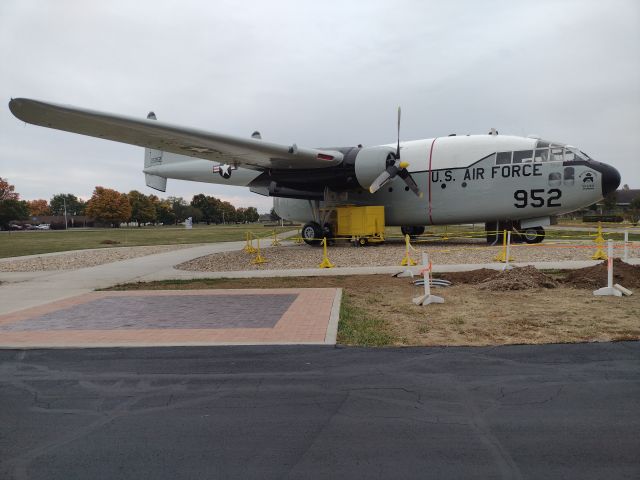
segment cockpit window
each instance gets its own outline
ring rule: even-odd
[[[500,165],[501,164],[510,164],[511,162],[511,152],[498,152],[497,155],[496,160],[496,164]]]
[[[554,161],[561,162],[563,161],[563,150],[565,150],[561,147],[556,146],[552,146],[551,151],[550,161]]]
[[[567,147],[565,150],[565,161],[585,161],[589,159],[589,157],[585,154],[579,150],[573,147]]]
[[[537,148],[535,151],[534,158],[534,162],[547,162],[549,158],[549,150],[548,148],[542,149]]]
[[[513,152],[513,163],[523,163],[530,162],[532,161],[533,151],[531,150],[524,150],[522,151],[517,151]]]

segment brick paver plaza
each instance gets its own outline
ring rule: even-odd
[[[334,344],[341,290],[333,288],[320,288],[302,289],[276,289],[136,291],[117,291],[93,292],[0,316],[0,347],[26,348],[47,347],[152,346],[181,345],[323,343]]]

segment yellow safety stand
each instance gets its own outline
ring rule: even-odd
[[[401,262],[400,266],[414,266],[418,263],[410,256],[410,249],[412,248],[410,244],[410,237],[407,233],[405,236],[405,255]]]
[[[447,226],[444,227],[444,232],[441,238],[442,241],[446,241],[450,239],[449,238],[447,235]]]
[[[513,257],[509,256],[508,252],[507,243],[507,232],[505,229],[503,232],[503,246],[502,251],[493,259],[498,262],[507,263],[507,261],[514,261]]]
[[[252,233],[248,231],[245,234],[246,240],[246,244],[243,250],[245,253],[252,254],[256,253],[256,249],[253,247],[252,240]]]
[[[602,233],[602,227],[599,221],[597,235],[594,241],[596,243],[597,247],[596,251],[592,257],[593,260],[607,260],[608,258],[607,254],[604,251],[603,247],[605,243]]]
[[[322,241],[323,249],[323,257],[322,261],[319,265],[319,268],[333,268],[335,265],[330,262],[327,255],[327,240],[325,236]]]
[[[304,242],[303,238],[302,238],[301,234],[297,236],[294,239],[293,243],[296,244],[303,244]]]
[[[273,238],[271,246],[276,247],[276,246],[280,246],[281,244],[277,236],[277,231],[274,230],[273,233]]]
[[[257,242],[256,257],[252,260],[252,264],[262,264],[267,262],[268,260],[261,255],[260,246],[260,239],[256,238]]]

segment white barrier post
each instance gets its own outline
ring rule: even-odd
[[[628,230],[625,230],[624,233],[624,250],[623,259],[626,263],[628,260],[628,251],[629,247],[628,234]]]
[[[508,270],[514,268],[509,264],[510,254],[510,253],[511,231],[507,231],[506,249],[506,253],[505,264],[503,270]]]
[[[622,296],[622,292],[613,286],[613,240],[609,239],[608,244],[607,275],[608,274],[607,286],[599,289],[593,292],[594,295],[599,296]]]
[[[444,299],[442,297],[431,295],[430,290],[431,284],[430,276],[431,278],[431,265],[428,259],[428,255],[425,253],[422,254],[424,269],[422,270],[424,281],[424,289],[425,293],[421,296],[413,298],[412,302],[418,305],[427,305],[433,303],[444,303]]]

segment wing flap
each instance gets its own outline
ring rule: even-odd
[[[291,168],[309,169],[329,167],[340,163],[344,157],[338,151],[283,145],[254,138],[245,138],[178,126],[158,121],[125,116],[22,98],[17,98],[10,101],[9,108],[16,117],[25,122],[41,126],[174,153],[261,170]]]

